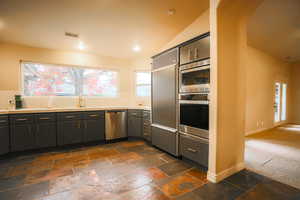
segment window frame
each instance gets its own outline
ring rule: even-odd
[[[20,76],[21,83],[19,84],[21,91],[22,96],[28,98],[42,98],[49,97],[64,98],[68,98],[68,97],[72,98],[82,96],[90,98],[112,99],[119,98],[120,96],[120,74],[119,76],[120,71],[119,69],[106,67],[95,67],[79,65],[63,64],[53,63],[39,62],[24,60],[20,60],[19,64],[20,64]],[[24,63],[28,63],[46,65],[53,65],[53,67],[57,66],[64,67],[69,67],[82,69],[86,69],[99,70],[116,72],[116,95],[114,96],[93,96],[83,95],[82,92],[83,92],[82,90],[80,95],[61,96],[53,95],[38,96],[36,95],[32,96],[28,96],[24,94],[24,69],[23,65]]]
[[[152,84],[151,83],[152,83],[151,72],[150,70],[138,70],[134,71],[135,78],[134,79],[135,97],[140,98],[150,98],[152,94],[152,90],[151,89]],[[137,81],[137,73],[149,73],[150,75],[150,82],[149,84],[138,84]],[[150,86],[150,92],[149,96],[138,96],[137,91],[137,87],[140,86]]]

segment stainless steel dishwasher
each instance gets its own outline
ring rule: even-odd
[[[106,131],[105,136],[106,134],[106,140],[111,140],[116,139],[123,138],[127,137],[127,114],[125,110],[117,110],[113,111],[106,111],[105,116],[105,127]]]

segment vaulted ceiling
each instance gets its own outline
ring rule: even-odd
[[[209,4],[209,0],[105,0],[1,0],[0,7],[0,41],[22,44],[37,47],[48,48],[62,50],[76,50],[81,40],[86,48],[85,51],[113,57],[124,58],[134,58],[143,55],[150,55],[174,37],[179,32],[194,21],[204,10],[208,9]],[[79,34],[79,39],[66,37],[64,32],[70,32]],[[141,52],[135,52],[131,49],[138,44],[141,48]]]
[[[300,61],[300,0],[265,0],[259,7],[254,14],[250,19],[248,26],[248,40],[249,44],[265,51],[272,55],[288,62]]]

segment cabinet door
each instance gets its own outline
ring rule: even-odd
[[[129,117],[128,120],[128,136],[135,137],[142,137],[142,118],[134,117]]]
[[[56,146],[56,123],[41,123],[36,125],[36,142],[37,148],[51,147]]]
[[[208,140],[206,139],[198,138],[190,136],[182,135],[180,137],[180,151],[181,155],[198,163],[206,167],[208,167],[209,146]]]
[[[152,137],[152,144],[157,147],[175,156],[177,156],[177,150],[176,137],[176,133],[172,132],[168,130],[163,129],[152,126],[152,133],[151,131]]]
[[[152,70],[153,70],[166,66],[179,63],[178,62],[178,48],[175,48],[168,51],[154,57],[153,59],[152,66]]]
[[[8,126],[3,126],[1,127],[0,128],[0,155],[4,154],[9,152],[9,130]]]
[[[35,147],[35,135],[34,131],[33,126],[32,124],[15,124],[11,126],[11,149],[13,152],[16,151],[21,151],[25,150],[32,149]]]
[[[70,144],[81,143],[83,140],[83,131],[82,124],[81,120],[77,120],[73,121],[64,121],[59,123],[58,126],[58,145],[63,145]]]
[[[84,123],[84,142],[99,141],[104,140],[105,138],[105,122],[104,117],[103,119],[93,120],[85,120]]]

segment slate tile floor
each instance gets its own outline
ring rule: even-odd
[[[292,187],[280,183],[246,170],[240,172],[217,184],[207,183],[205,170],[185,161],[179,160],[146,144],[142,141],[125,141],[116,143],[87,147],[79,147],[55,152],[39,153],[0,160],[0,200],[7,200],[130,200],[222,200],[232,199],[247,200],[251,199],[276,200],[300,200],[300,191]]]

